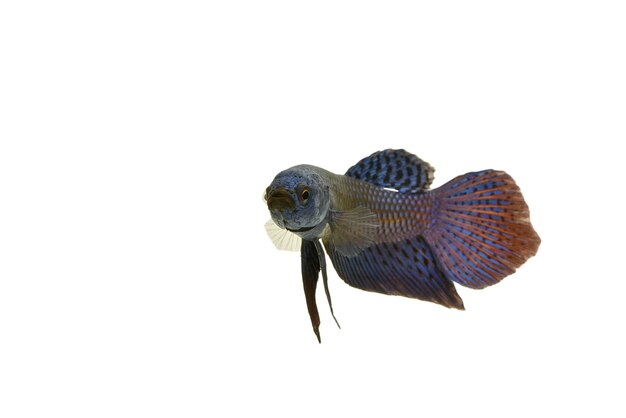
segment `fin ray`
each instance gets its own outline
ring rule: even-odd
[[[456,291],[453,283],[446,278],[442,270],[438,267],[431,250],[423,237],[419,236],[396,243],[379,243],[367,248],[359,254],[353,257],[348,257],[338,252],[331,241],[324,242],[328,254],[339,276],[350,285],[364,290],[393,295],[399,295],[437,303],[450,308],[464,309],[462,300]]]
[[[437,207],[432,225],[424,234],[426,239],[433,249],[447,277],[462,285],[474,288],[482,288],[495,284],[514,271],[537,252],[541,240],[530,223],[529,210],[519,189],[514,180],[504,171],[486,170],[459,176],[432,192],[436,194]]]
[[[330,239],[333,243],[335,248],[341,253],[349,257],[355,256],[361,252],[366,248],[374,244],[376,239],[380,223],[376,214],[367,208],[360,206],[349,210],[341,211],[331,211],[329,223],[330,227]]]
[[[291,251],[299,251],[301,248],[302,239],[297,235],[285,229],[281,228],[274,223],[271,218],[265,225],[266,232],[269,237],[276,247],[276,248],[280,250]]]
[[[361,160],[347,171],[344,175],[374,184],[380,187],[393,189],[401,193],[417,193],[427,191],[434,178],[434,169],[431,165],[403,149],[396,150],[392,149],[385,150],[376,152],[369,156]]]

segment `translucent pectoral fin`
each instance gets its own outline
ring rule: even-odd
[[[267,234],[274,244],[279,250],[294,251],[299,251],[301,247],[302,239],[297,235],[285,229],[281,228],[274,223],[272,219],[265,223],[265,227]]]
[[[353,257],[359,254],[365,249],[375,244],[378,231],[380,224],[377,216],[370,209],[363,207],[358,207],[344,211],[331,211],[330,221],[329,222],[331,231],[328,239],[333,243],[334,248],[340,253],[348,257]]]

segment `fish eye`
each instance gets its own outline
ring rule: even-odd
[[[310,196],[310,192],[308,188],[305,187],[300,193],[300,198],[302,202],[302,203],[306,203]]]

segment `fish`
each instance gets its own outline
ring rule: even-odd
[[[537,253],[541,240],[531,223],[529,209],[515,180],[504,171],[488,169],[457,176],[438,188],[430,189],[436,171],[430,164],[403,149],[385,149],[365,157],[341,175],[312,165],[298,165],[279,172],[264,192],[264,199],[271,216],[264,229],[278,250],[300,251],[302,277],[306,303],[314,333],[321,344],[320,319],[315,296],[320,272],[331,313],[337,325],[329,290],[325,254],[329,257],[338,276],[350,286],[368,291],[417,299],[464,311],[464,305],[454,283],[473,289],[481,289],[495,284],[512,273]]]

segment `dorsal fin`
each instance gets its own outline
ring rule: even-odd
[[[434,168],[424,161],[402,149],[398,150],[389,149],[376,152],[360,161],[348,170],[345,175],[351,177],[364,181],[369,182],[381,187],[390,188],[394,189],[401,193],[417,193],[427,191],[434,178]]]

